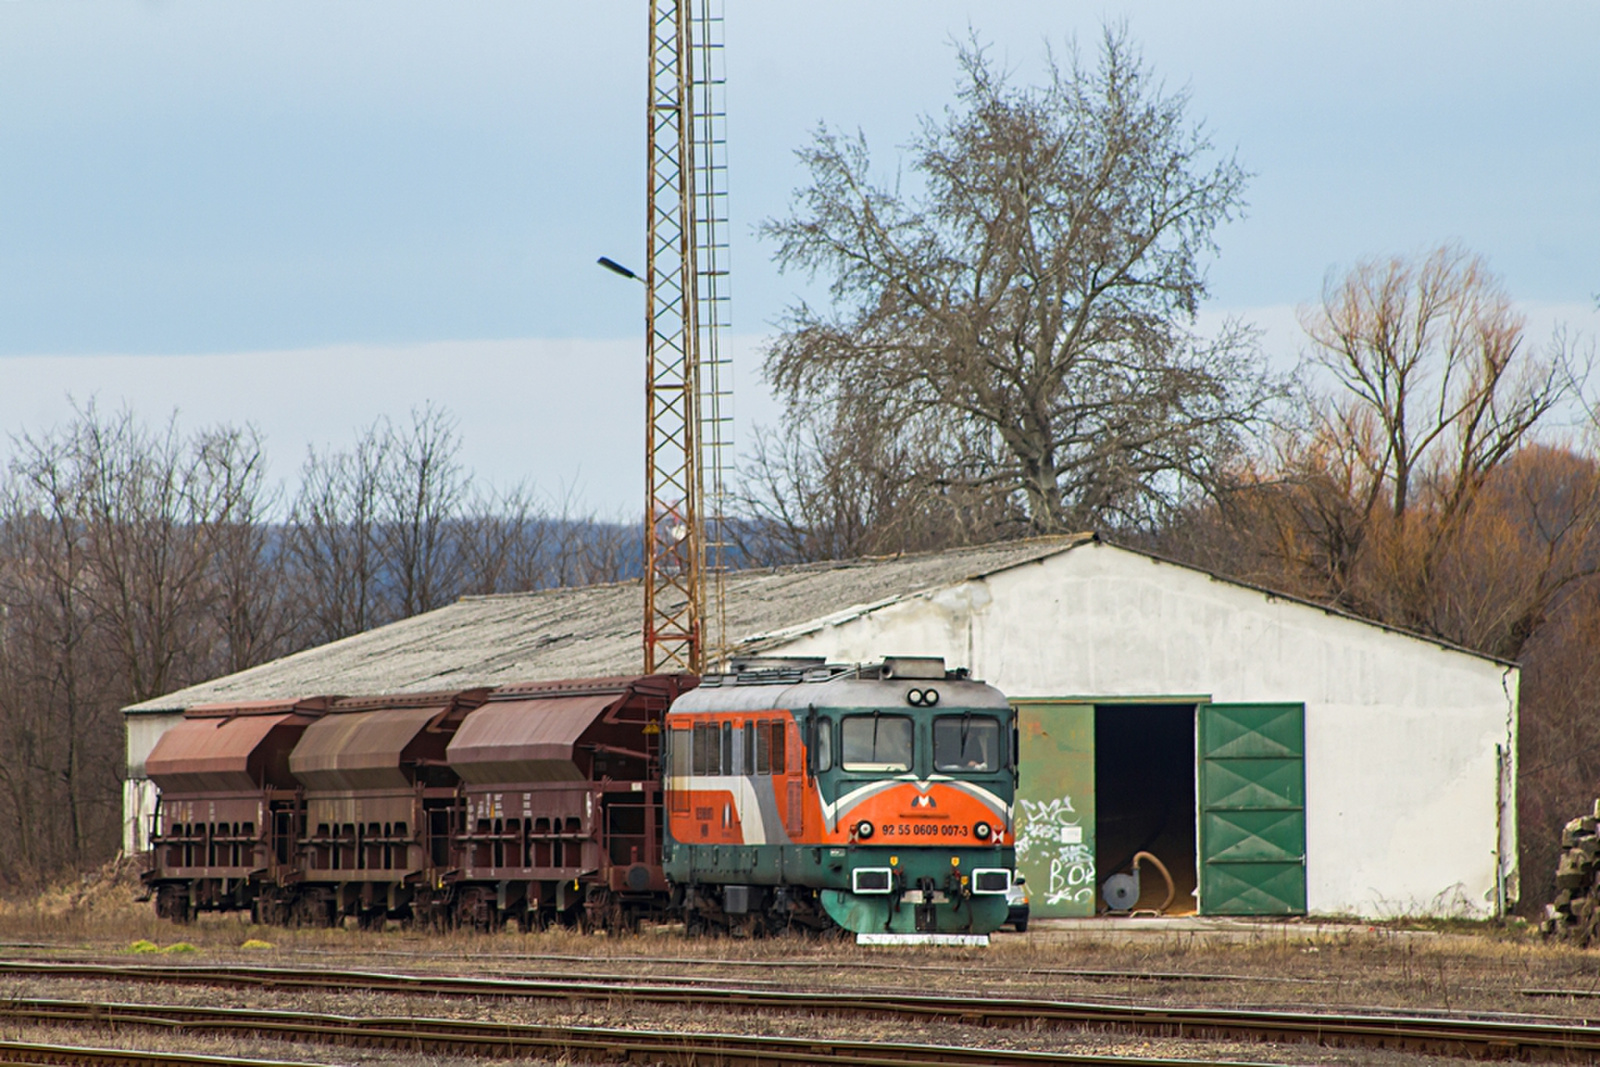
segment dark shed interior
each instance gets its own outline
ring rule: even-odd
[[[1114,874],[1130,872],[1135,853],[1146,850],[1163,862],[1175,882],[1176,894],[1168,914],[1193,914],[1196,910],[1196,790],[1195,707],[1191,705],[1116,705],[1097,705],[1095,714],[1096,870],[1100,884]],[[1148,862],[1142,864],[1139,908],[1157,908],[1165,898],[1166,886],[1158,871]],[[1106,910],[1097,888],[1099,910]]]

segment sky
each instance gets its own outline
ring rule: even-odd
[[[418,2],[414,0],[0,0],[0,456],[16,434],[45,431],[86,402],[192,426],[251,422],[266,435],[275,475],[291,485],[308,446],[348,446],[359,427],[433,402],[459,419],[465,464],[496,486],[522,482],[618,517],[637,512],[643,483],[642,289],[593,265],[599,254],[639,267],[643,257],[645,0]],[[784,213],[803,178],[793,154],[821,123],[865,135],[888,173],[921,117],[949,106],[956,83],[955,42],[974,33],[1021,83],[1040,78],[1048,48],[1094,47],[1104,25],[1122,23],[1168,90],[1188,93],[1190,114],[1251,173],[1246,217],[1219,230],[1202,330],[1233,314],[1259,324],[1273,362],[1290,365],[1300,350],[1293,309],[1317,296],[1324,278],[1364,257],[1417,251],[1453,239],[1486,256],[1542,338],[1557,323],[1600,335],[1600,5],[1588,2],[1247,3],[898,0],[726,1],[736,449],[780,412],[759,378],[761,344],[808,281],[778,273],[755,225]]]

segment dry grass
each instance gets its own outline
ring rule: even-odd
[[[798,989],[942,991],[1071,999],[1272,1007],[1510,1012],[1586,1018],[1600,1014],[1600,998],[1529,998],[1520,991],[1533,987],[1600,992],[1600,956],[1540,941],[1524,927],[1487,924],[1237,924],[1223,932],[1176,929],[1156,922],[1131,933],[1098,926],[1036,923],[1029,935],[998,934],[989,949],[861,948],[848,941],[687,939],[674,927],[649,928],[635,937],[584,936],[573,932],[424,935],[392,927],[386,931],[270,929],[252,926],[245,915],[207,915],[184,927],[156,920],[150,903],[139,901],[136,873],[122,865],[29,900],[0,902],[0,936],[15,955],[113,957],[170,961],[311,964],[348,968],[531,975],[595,972],[663,977],[691,976]],[[1125,977],[1090,978],[1070,971],[1126,971]]]
[[[34,939],[58,943],[112,941],[131,942],[139,939],[172,941],[171,926],[156,919],[151,904],[137,900],[141,893],[137,860],[115,860],[70,882],[51,888],[40,894],[0,900],[0,937],[11,939]]]

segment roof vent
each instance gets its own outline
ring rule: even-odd
[[[943,657],[912,656],[892,656],[885,658],[882,665],[880,677],[886,679],[944,680],[946,675]]]
[[[731,662],[731,673],[737,674],[761,671],[802,671],[812,668],[824,666],[826,662],[825,658],[820,656],[752,656],[748,657],[735,657]]]

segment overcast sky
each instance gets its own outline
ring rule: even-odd
[[[0,0],[0,432],[44,429],[69,415],[68,396],[187,422],[253,422],[266,433],[278,476],[291,480],[309,443],[347,444],[357,426],[432,400],[460,419],[467,462],[489,481],[574,490],[592,507],[631,516],[642,485],[642,290],[593,266],[600,253],[639,266],[643,247],[646,6],[642,0],[411,2]],[[819,122],[864,131],[887,168],[921,116],[944,108],[955,84],[954,39],[975,31],[1020,81],[1038,77],[1047,45],[1095,44],[1103,23],[1122,19],[1167,87],[1190,93],[1192,115],[1252,173],[1247,217],[1220,232],[1205,323],[1236,313],[1262,323],[1274,359],[1294,360],[1293,306],[1315,297],[1326,273],[1368,255],[1413,251],[1452,238],[1487,256],[1543,335],[1556,320],[1600,333],[1600,3],[1120,3],[813,0],[804,4],[728,0],[727,22],[738,431],[776,414],[758,379],[759,343],[804,281],[779,275],[751,227],[784,210],[801,176],[792,155]]]

